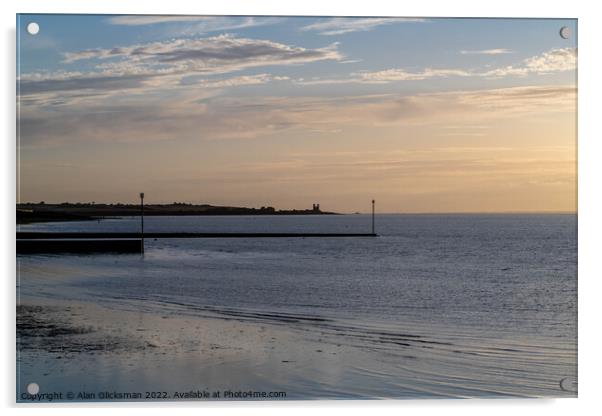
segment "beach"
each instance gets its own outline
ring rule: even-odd
[[[308,330],[302,322],[264,323],[252,320],[219,316],[191,317],[111,309],[87,303],[38,301],[27,302],[17,307],[18,335],[18,369],[19,401],[194,400],[239,400],[416,398],[426,396],[433,398],[507,397],[575,397],[576,391],[561,391],[557,381],[536,375],[544,368],[521,368],[523,355],[533,346],[510,344],[502,340],[494,347],[458,345],[451,339],[435,341],[416,334],[373,333],[371,343],[365,343],[365,335],[324,327],[322,331]],[[40,396],[26,393],[27,385],[34,382],[40,386]],[[475,372],[471,378],[466,378],[461,367],[471,362]],[[494,365],[479,366],[479,357],[493,358]],[[562,351],[552,349],[550,353],[566,359]],[[450,352],[458,357],[450,360],[447,356]]]
[[[19,383],[24,393],[28,383],[35,382],[40,386],[40,393],[63,393],[62,401],[67,401],[66,392],[73,392],[75,400],[121,399],[116,395],[106,396],[110,392],[128,394],[122,399],[160,400],[197,399],[262,399],[261,394],[267,394],[266,399],[333,398],[354,397],[370,385],[359,385],[358,393],[349,388],[351,374],[366,362],[362,350],[343,337],[324,332],[314,334],[287,324],[262,324],[238,318],[210,317],[186,317],[110,309],[87,303],[65,303],[36,300],[36,304],[25,303],[17,307],[18,335],[20,340],[18,361]],[[379,398],[386,386],[373,383],[373,394],[365,398]],[[23,393],[19,401],[38,401],[38,397]],[[408,360],[416,359],[400,350],[398,354]],[[199,392],[210,392],[208,397],[199,396]],[[157,395],[161,397],[147,397],[147,393]]]
[[[88,398],[101,400],[97,395],[105,390],[125,393],[140,392],[156,392],[158,388],[169,390],[170,399],[174,394],[195,391],[249,391],[258,386],[277,389],[279,373],[305,362],[309,358],[319,360],[321,355],[343,354],[342,348],[321,346],[322,350],[311,350],[309,340],[301,346],[290,332],[270,326],[259,325],[229,319],[191,318],[112,310],[85,303],[69,304],[38,302],[37,306],[26,304],[17,307],[18,331],[21,341],[19,358],[20,380],[23,387],[34,381],[40,385],[42,392],[66,391],[85,392]],[[82,374],[91,375],[82,382]]]

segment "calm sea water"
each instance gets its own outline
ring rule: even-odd
[[[146,255],[36,255],[19,257],[19,296],[89,301],[132,310],[205,316],[213,314],[280,325],[293,324],[309,332],[324,331],[352,338],[376,361],[385,353],[380,347],[400,334],[412,334],[432,343],[428,358],[411,368],[415,385],[427,379],[433,388],[422,395],[453,394],[458,385],[476,384],[468,395],[479,395],[479,386],[488,386],[482,396],[498,393],[538,396],[575,395],[557,388],[562,377],[576,377],[577,261],[576,215],[380,215],[376,218],[378,238],[178,239],[146,240]],[[365,215],[327,216],[145,217],[145,231],[234,232],[370,232],[370,217]],[[18,227],[23,231],[139,231],[138,217],[95,221],[37,224]],[[366,378],[374,366],[368,363],[357,370]],[[396,393],[385,391],[384,397],[396,397]],[[390,378],[400,376],[391,368]]]

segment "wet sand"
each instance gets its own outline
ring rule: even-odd
[[[86,303],[68,303],[36,300],[35,303],[23,303],[17,307],[18,375],[20,372],[18,401],[30,401],[38,398],[23,396],[29,383],[34,382],[40,386],[40,393],[64,392],[63,401],[67,392],[80,393],[95,394],[96,398],[81,396],[80,400],[103,400],[97,396],[103,392],[140,392],[144,396],[148,392],[166,392],[169,399],[199,399],[199,397],[174,397],[174,393],[221,392],[220,397],[200,397],[212,400],[246,398],[262,399],[255,392],[284,392],[288,399],[315,395],[316,391],[308,391],[303,387],[313,383],[307,377],[306,367],[340,366],[337,355],[344,356],[346,349],[343,345],[310,340],[286,328],[227,318],[187,317],[117,310]],[[229,390],[233,392],[253,392],[255,397],[224,397],[224,392]],[[328,397],[329,391],[327,387],[319,397]],[[331,392],[337,397],[341,392]]]
[[[89,303],[30,298],[22,301],[17,309],[18,401],[190,400],[250,400],[380,398],[555,397],[575,397],[576,391],[562,391],[558,384],[561,377],[550,374],[571,374],[558,368],[552,361],[567,360],[566,353],[553,348],[496,340],[472,340],[461,333],[453,338],[427,336],[423,333],[363,330],[333,324],[327,320],[307,321],[292,315],[275,316],[253,313],[216,312],[211,308],[202,308],[202,315],[184,315],[179,311],[161,313],[139,310],[126,310]],[[40,386],[40,394],[33,396],[26,394],[26,386],[33,381]],[[568,356],[567,369],[572,365]]]

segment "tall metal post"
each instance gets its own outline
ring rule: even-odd
[[[372,201],[372,234],[376,234],[376,232],[374,230],[374,198]]]
[[[143,203],[144,197],[144,193],[140,193],[141,207],[141,253],[144,254],[144,201]]]

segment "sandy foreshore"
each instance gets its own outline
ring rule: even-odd
[[[481,340],[458,335],[451,338],[433,338],[424,332],[362,331],[320,320],[300,323],[290,315],[276,316],[253,313],[217,313],[211,308],[203,308],[201,316],[172,311],[132,306],[128,310],[89,302],[27,298],[17,306],[17,400],[21,402],[37,401],[176,400],[265,400],[300,399],[385,398],[520,397],[575,397],[576,392],[559,388],[558,382],[566,372],[551,361],[566,360],[565,368],[571,368],[572,355],[552,347],[544,348],[500,340]],[[41,387],[37,395],[27,394],[27,385],[35,382]]]
[[[312,384],[310,369],[340,367],[339,357],[343,357],[348,349],[343,345],[309,337],[284,326],[269,325],[226,318],[189,317],[119,310],[84,302],[72,303],[36,299],[24,302],[17,307],[18,401],[35,401],[39,398],[26,395],[26,386],[33,381],[40,386],[40,393],[72,392],[80,400],[104,400],[98,396],[104,392],[141,393],[143,401],[147,392],[166,397],[150,397],[154,399],[181,399],[298,398],[307,395],[304,385]],[[254,397],[223,397],[229,390],[231,394],[253,392]],[[209,397],[198,397],[199,393],[209,393]],[[262,391],[271,396],[261,397]],[[296,386],[296,391],[290,391],[291,386]],[[328,387],[323,395],[328,398]]]

